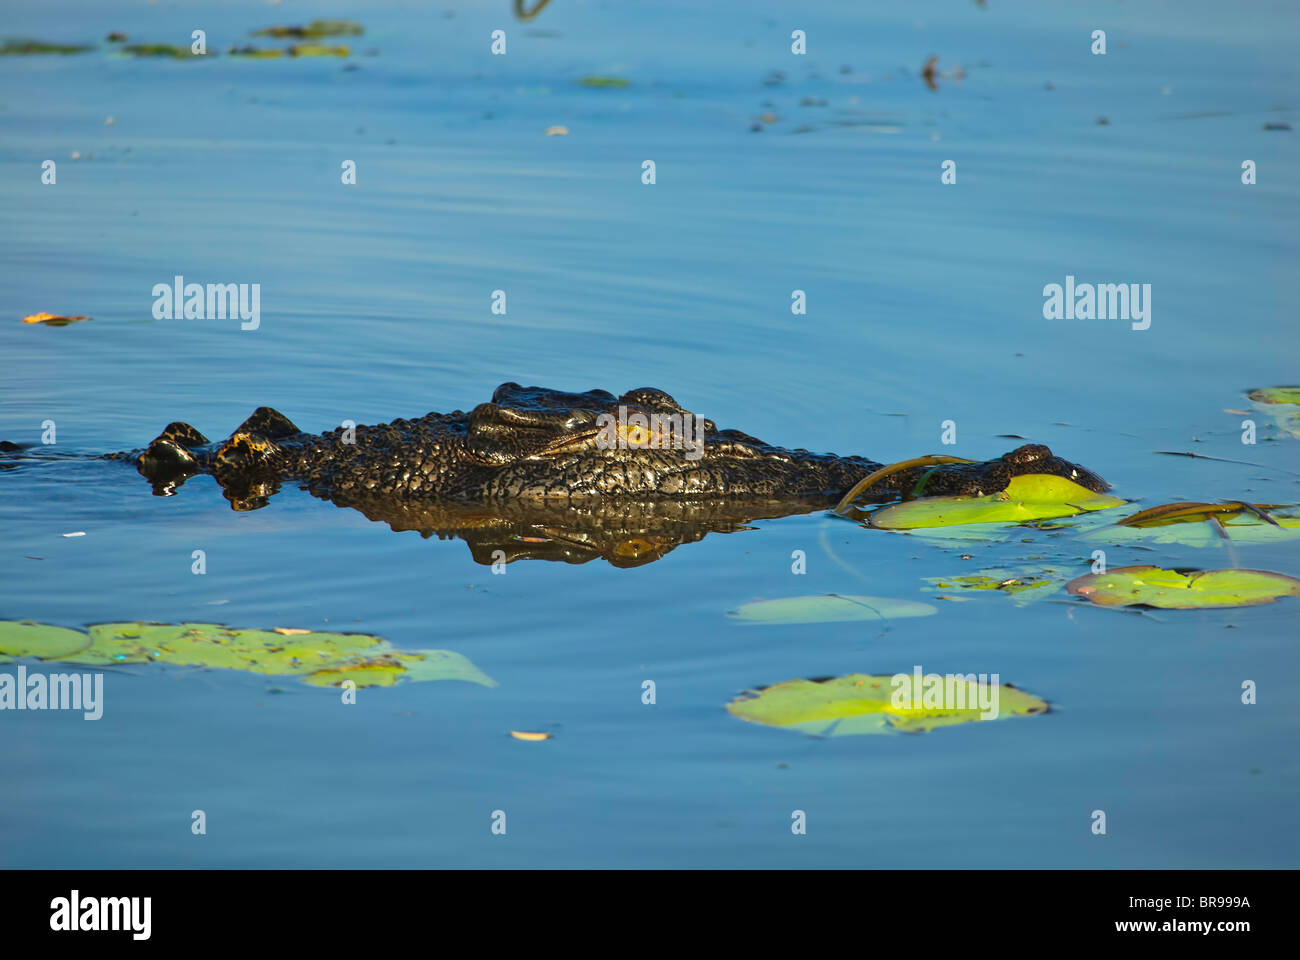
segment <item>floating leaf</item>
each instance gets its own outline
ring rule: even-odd
[[[80,631],[26,621],[0,621],[0,662],[6,662],[12,658],[33,657],[44,659],[61,659],[90,645],[90,637]]]
[[[982,570],[975,574],[946,577],[922,578],[931,585],[928,590],[963,590],[1000,592],[1012,596],[1018,606],[1024,605],[1049,596],[1061,588],[1066,582],[1064,572],[1051,568],[1022,567],[1015,570],[997,568]]]
[[[554,125],[547,128],[545,132],[545,136],[567,136],[570,132],[566,126],[560,125]]]
[[[84,45],[71,45],[51,44],[33,40],[15,39],[0,44],[0,56],[7,55],[66,55],[82,53],[92,50],[94,46]]]
[[[290,46],[287,50],[287,54],[292,57],[309,57],[332,56],[343,58],[350,57],[350,49],[347,45],[330,46],[315,44],[299,44]]]
[[[364,28],[358,22],[346,20],[316,19],[305,26],[297,25],[273,26],[252,31],[251,36],[265,36],[306,39],[335,36],[358,36],[364,34]]]
[[[136,622],[94,624],[84,632],[23,622],[0,622],[0,656],[34,656],[87,665],[157,662],[178,666],[235,669],[259,674],[297,676],[314,685],[337,685],[350,678],[360,686],[388,686],[400,680],[420,682],[455,679],[493,687],[497,684],[459,653],[445,650],[397,650],[381,637],[363,634],[328,633],[281,627],[270,631],[234,629],[220,624],[187,623],[171,624]]]
[[[1253,389],[1246,395],[1263,410],[1273,416],[1279,428],[1296,438],[1300,438],[1300,387],[1292,386]]]
[[[190,47],[170,44],[154,43],[156,44],[127,44],[120,49],[137,57],[166,57],[176,59],[201,59],[203,55],[197,55],[193,53]]]
[[[611,76],[590,75],[582,77],[578,81],[579,84],[585,87],[592,88],[624,88],[629,86],[630,82],[624,78]]]
[[[980,710],[979,701],[980,686],[965,677],[939,678],[933,699],[925,695],[925,684],[918,693],[919,705],[910,703],[911,682],[901,688],[895,676],[852,674],[843,677],[818,680],[797,679],[746,692],[727,704],[727,711],[740,719],[827,737],[846,735],[925,732],[938,727],[983,720],[1046,713],[1049,707],[1046,701],[1006,684],[982,689],[988,701],[996,690],[997,714]],[[904,702],[896,704],[895,691],[901,691]]]
[[[448,650],[430,649],[409,651],[394,651],[393,655],[405,668],[405,678],[414,681],[428,681],[452,679],[461,680],[489,687],[496,687],[497,683],[479,670],[465,656]]]
[[[359,688],[375,686],[391,686],[404,676],[405,670],[401,663],[391,657],[379,657],[374,659],[345,663],[312,672],[303,678],[306,683],[318,686],[340,686],[346,681],[351,681]]]
[[[51,326],[65,326],[72,323],[90,320],[91,318],[85,315],[65,316],[44,312],[22,317],[22,323],[33,324],[39,323]]]
[[[750,602],[728,612],[727,616],[744,622],[760,624],[782,624],[836,622],[867,620],[890,620],[899,618],[928,616],[937,612],[936,608],[928,604],[912,601],[867,596],[823,594]]]
[[[1134,527],[1122,521],[1086,532],[1080,539],[1090,542],[1102,542],[1119,545],[1132,544],[1176,544],[1195,547],[1224,546],[1225,540],[1235,544],[1275,543],[1300,537],[1300,516],[1270,508],[1268,512],[1272,522],[1266,522],[1238,505],[1236,513],[1214,514],[1217,527],[1199,514],[1153,520]]]
[[[246,45],[241,47],[233,46],[228,50],[228,55],[241,58],[258,59],[281,58],[286,54],[283,50],[276,48],[263,49],[250,45]]]
[[[1248,392],[1247,397],[1253,401],[1269,404],[1293,404],[1300,405],[1300,386],[1286,386],[1255,389]]]
[[[518,740],[535,742],[552,739],[553,734],[545,732],[530,732],[510,730],[510,736]]]
[[[1112,569],[1103,574],[1089,574],[1072,580],[1066,587],[1069,592],[1101,605],[1143,605],[1171,609],[1192,609],[1264,605],[1286,595],[1300,596],[1300,579],[1272,572],[1244,569],[1181,572],[1153,566],[1129,566]]]
[[[1141,526],[1157,521],[1170,521],[1182,519],[1204,520],[1210,516],[1222,514],[1227,515],[1240,513],[1250,508],[1240,503],[1175,502],[1146,509],[1118,521],[1117,525],[1128,526]]]
[[[1032,520],[1070,516],[1085,511],[1095,511],[1123,505],[1126,501],[1116,497],[1095,493],[1065,478],[1046,474],[1027,474],[1013,478],[1004,491],[981,497],[933,497],[907,501],[881,508],[869,515],[868,523],[874,527],[897,530],[979,523],[1019,523]]]

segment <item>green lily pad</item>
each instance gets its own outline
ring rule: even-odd
[[[6,41],[0,45],[0,56],[11,55],[67,55],[83,53],[95,49],[89,45],[75,45],[53,44],[27,39],[15,39]]]
[[[1018,607],[1044,598],[1057,592],[1066,582],[1064,572],[1048,567],[1024,567],[1014,569],[994,568],[982,570],[975,574],[946,577],[922,578],[931,586],[925,589],[933,591],[959,590],[998,592],[1012,596]]]
[[[1248,392],[1247,396],[1261,410],[1272,416],[1279,428],[1294,438],[1300,438],[1300,387],[1291,386],[1254,389]]]
[[[406,673],[404,666],[394,658],[389,656],[382,656],[375,659],[346,662],[312,672],[303,678],[304,682],[316,686],[340,686],[347,680],[353,681],[358,688],[377,686],[392,686]]]
[[[0,621],[0,662],[6,662],[14,658],[31,657],[46,659],[61,659],[89,646],[90,638],[80,631],[25,621]]]
[[[745,692],[727,704],[727,711],[740,719],[824,737],[898,733],[919,733],[955,724],[1048,712],[1048,702],[1007,684],[997,686],[997,716],[980,711],[977,686],[971,681],[959,678],[940,684],[941,694],[932,701],[922,694],[919,705],[895,704],[895,676],[852,674],[843,677],[818,680],[797,679]]]
[[[461,680],[489,687],[497,686],[496,682],[480,671],[464,656],[448,650],[420,650],[416,651],[396,651],[374,658],[349,662],[315,671],[303,679],[306,683],[319,686],[340,686],[345,680],[352,680],[358,687],[375,686],[391,686],[399,680],[422,682],[442,680]]]
[[[389,686],[399,680],[416,682],[455,679],[492,687],[497,684],[461,655],[448,650],[397,650],[379,636],[294,630],[241,630],[218,624],[189,623],[171,624],[136,622],[94,624],[84,632],[25,622],[0,622],[0,656],[32,656],[84,665],[102,665],[155,662],[173,665],[241,670],[264,675],[297,676],[314,685],[337,685],[345,679],[354,679],[358,686]]]
[[[1069,592],[1101,605],[1143,605],[1171,609],[1195,609],[1252,606],[1270,603],[1282,596],[1291,595],[1300,596],[1300,579],[1272,572],[1244,569],[1181,572],[1153,566],[1130,566],[1112,569],[1103,574],[1089,574],[1072,580],[1066,587]]]
[[[585,87],[592,88],[625,88],[630,85],[630,81],[621,77],[593,75],[589,75],[583,77],[578,80],[579,84]]]
[[[980,497],[927,497],[886,506],[872,513],[867,520],[870,526],[884,529],[897,530],[985,523],[1013,523],[1069,516],[1088,511],[1095,511],[1123,505],[1126,501],[1116,497],[1095,493],[1065,478],[1043,474],[1027,474],[1013,478],[1004,491]]]
[[[394,654],[405,668],[405,678],[414,681],[428,681],[450,679],[462,680],[488,687],[496,687],[497,683],[477,668],[472,662],[462,655],[448,650],[434,649],[407,651],[398,651]]]
[[[233,46],[229,48],[228,55],[233,57],[251,59],[263,59],[282,58],[286,52],[277,48],[268,48],[264,49],[249,45],[243,46]]]
[[[176,59],[201,59],[201,56],[193,53],[191,47],[157,43],[155,44],[130,44],[120,47],[123,51],[137,57],[164,57]]]
[[[1246,396],[1253,401],[1270,404],[1293,404],[1300,405],[1300,386],[1286,386],[1255,389],[1250,391]]]
[[[345,45],[330,46],[319,44],[296,44],[290,46],[286,51],[289,57],[312,57],[331,56],[345,58],[350,57],[350,48]]]
[[[295,25],[273,26],[252,31],[251,36],[269,36],[273,37],[307,39],[337,36],[358,36],[364,34],[364,28],[358,22],[346,20],[316,19],[305,26]]]
[[[867,596],[825,594],[793,597],[747,603],[728,613],[728,617],[744,622],[758,624],[781,624],[843,622],[864,620],[885,621],[899,618],[928,616],[938,612],[934,606],[920,602]]]

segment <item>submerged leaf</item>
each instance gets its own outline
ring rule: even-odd
[[[940,726],[1048,712],[1048,702],[1009,685],[980,685],[964,676],[933,678],[938,682],[932,698],[924,686],[916,692],[917,703],[911,702],[911,674],[879,675],[851,674],[843,677],[820,680],[797,679],[749,691],[727,703],[727,711],[743,720],[800,731],[815,736],[926,732]],[[981,692],[988,707],[996,693],[996,711],[979,707]],[[907,684],[900,683],[902,677],[910,678]]]
[[[1252,606],[1270,603],[1282,596],[1293,595],[1300,596],[1300,579],[1272,572],[1244,569],[1181,572],[1153,566],[1139,565],[1111,569],[1103,574],[1089,574],[1072,580],[1066,587],[1069,592],[1101,605],[1144,605],[1169,609],[1191,609]]]
[[[747,603],[728,613],[728,617],[745,622],[759,624],[782,624],[884,620],[932,615],[937,612],[936,608],[928,604],[912,601],[866,596],[826,594],[793,597]]]
[[[1123,505],[1126,501],[1116,497],[1093,492],[1065,478],[1046,474],[1027,474],[1013,478],[1004,491],[980,497],[932,497],[903,502],[881,508],[869,516],[868,524],[877,528],[898,530],[983,523],[1020,523],[1033,520],[1070,516],[1081,512],[1101,510]]]

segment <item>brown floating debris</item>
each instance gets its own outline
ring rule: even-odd
[[[90,317],[84,315],[64,316],[43,312],[22,317],[22,323],[33,324],[38,323],[53,326],[64,326],[71,323],[90,320]]]

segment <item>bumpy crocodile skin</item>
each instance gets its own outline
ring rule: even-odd
[[[239,509],[260,506],[281,482],[296,482],[320,496],[335,500],[479,503],[513,501],[576,503],[623,498],[636,501],[729,499],[753,502],[815,502],[837,497],[881,465],[871,460],[774,447],[736,430],[719,430],[711,420],[698,419],[660,389],[640,388],[618,397],[601,390],[573,393],[507,383],[471,412],[433,413],[414,419],[316,434],[303,433],[283,415],[263,406],[223,442],[212,443],[189,424],[171,423],[146,450],[125,455],[163,492],[195,473],[213,474]],[[1053,455],[1045,445],[1027,444],[993,461],[910,469],[889,477],[869,495],[877,500],[914,492],[924,477],[924,495],[984,494],[1003,489],[1011,477],[1030,472],[1065,476],[1096,492],[1109,486],[1098,475]],[[703,444],[690,456],[697,422]],[[634,414],[652,424],[646,431]],[[623,431],[609,421],[631,425]]]

